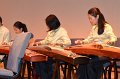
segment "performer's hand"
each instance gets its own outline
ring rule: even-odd
[[[81,45],[79,44],[83,44],[84,43],[80,40],[76,40],[75,43],[76,44]]]

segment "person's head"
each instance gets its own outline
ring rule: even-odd
[[[91,25],[95,26],[93,25],[98,25],[98,33],[99,35],[103,33],[104,31],[104,26],[106,22],[104,17],[100,10],[98,8],[94,7],[92,8],[88,11],[88,17],[91,24]]]
[[[13,28],[16,34],[18,34],[24,32],[28,32],[27,28],[25,24],[19,21],[18,21],[14,23]]]
[[[2,17],[0,15],[0,27],[2,24]]]
[[[46,25],[48,26],[49,30],[48,31],[54,30],[60,27],[60,22],[56,16],[52,14],[50,15],[46,18]]]

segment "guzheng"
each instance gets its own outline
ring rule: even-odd
[[[67,50],[71,50],[71,51],[76,53],[79,54],[93,55],[100,56],[104,56],[108,57],[115,58],[119,59],[120,57],[120,48],[118,47],[106,45],[102,45],[104,46],[102,48],[98,48],[93,44],[86,44],[84,45],[80,45],[72,46],[68,48],[65,49]]]
[[[42,46],[32,46],[27,48],[30,50],[32,50],[41,53],[39,54],[44,54],[45,55],[54,58],[52,59],[60,60],[66,62],[67,62],[74,65],[79,64],[84,64],[89,62],[89,58],[85,56],[83,56],[73,53],[73,52],[61,49],[52,48],[48,46],[44,46],[40,45]]]
[[[31,51],[27,49],[26,49],[25,53],[24,58],[26,61],[37,62],[43,61],[47,61],[48,58],[49,57],[42,54],[32,51]],[[9,54],[10,47],[6,46],[0,46],[0,54]]]

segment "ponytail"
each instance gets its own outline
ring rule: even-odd
[[[99,14],[98,25],[98,33],[99,35],[103,33],[104,31],[104,27],[106,26],[104,26],[106,22],[104,17],[102,13]]]
[[[28,30],[25,24],[19,21],[18,21],[14,23],[14,26],[19,29],[22,29],[22,32],[28,32]]]
[[[23,22],[22,24],[22,32],[28,32],[28,30],[25,24]]]

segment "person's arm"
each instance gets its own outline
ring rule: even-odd
[[[67,46],[70,46],[71,45],[71,41],[68,35],[66,30],[64,28],[60,27],[61,28],[57,29],[57,32],[56,30],[52,38],[51,37],[47,38],[49,39],[49,41],[48,45],[55,46],[53,47],[58,46],[59,46],[63,48]],[[52,31],[52,33],[53,33],[53,32]],[[51,36],[51,35],[50,34],[50,36]]]
[[[68,35],[67,34],[67,33],[68,32],[64,33],[61,37],[56,43],[56,45],[60,45],[62,47],[66,47],[71,45],[71,41]]]
[[[10,41],[10,32],[9,31],[4,33],[3,42],[1,43],[5,43],[8,44]]]
[[[49,31],[47,35],[45,38],[45,39],[38,41],[36,42],[34,39],[34,44],[32,45],[37,46],[42,45],[46,45],[50,42],[48,41],[49,35]]]
[[[94,38],[95,40],[94,34],[94,30],[95,26],[93,26],[90,32],[90,33],[87,38],[81,41],[82,44],[85,44],[93,42]]]
[[[113,32],[112,28],[110,26],[107,30],[108,33],[107,33],[110,37],[110,42],[114,42],[117,41],[117,38]]]
[[[47,45],[49,43],[50,39],[49,40],[50,32],[48,32],[47,36],[45,37],[46,38],[38,42],[37,42],[40,46],[42,44],[43,45]]]
[[[112,27],[108,24],[107,23],[104,35],[106,35],[106,38],[107,36],[109,40],[106,42],[109,44],[111,44],[115,42],[116,40],[117,42],[117,38],[113,32],[113,31]]]
[[[63,47],[63,48],[71,45],[71,41],[68,35],[66,30],[64,28],[60,28],[58,33],[57,34],[55,38],[58,40],[55,42],[55,44],[60,46]]]
[[[99,37],[108,41],[105,42],[115,42],[117,39],[118,38],[114,35],[112,27],[108,24],[105,25],[104,33],[101,35],[99,35]]]

